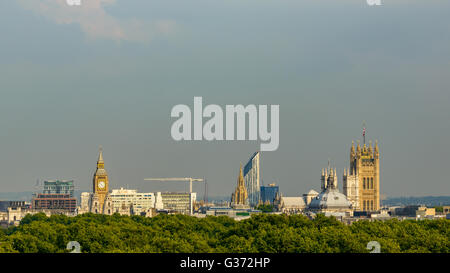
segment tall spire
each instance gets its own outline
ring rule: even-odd
[[[98,160],[99,164],[101,161],[102,163],[104,162],[103,159],[103,149],[101,145],[99,147],[99,156]]]
[[[238,186],[244,186],[244,180],[243,175],[242,162],[240,165],[240,173],[238,179]]]
[[[99,147],[99,155],[97,163],[97,169],[104,169],[103,151],[103,149],[101,145]]]
[[[237,186],[235,191],[233,195],[232,202],[235,205],[247,205],[248,194],[246,189],[244,180],[243,175],[242,164],[241,162]]]

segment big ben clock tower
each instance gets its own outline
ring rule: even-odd
[[[100,209],[100,211],[102,211],[105,200],[105,198],[108,192],[108,186],[109,182],[108,179],[108,175],[104,167],[104,163],[102,149],[100,146],[99,153],[99,157],[97,163],[97,168],[93,178],[93,192],[98,198]]]

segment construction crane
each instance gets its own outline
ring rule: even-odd
[[[189,183],[189,193],[192,193],[192,182],[204,182],[204,179],[200,178],[195,178],[187,177],[185,178],[146,178],[143,180],[148,181],[188,181]]]

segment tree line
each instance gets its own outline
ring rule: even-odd
[[[415,220],[359,221],[349,225],[343,224],[334,218],[318,215],[312,220],[302,215],[289,215],[257,214],[248,219],[236,221],[226,216],[198,218],[184,215],[169,215],[161,214],[151,218],[139,216],[101,215],[87,213],[73,217],[54,215],[48,217],[43,214],[28,215],[16,226],[0,230],[0,253],[52,253],[71,252],[66,248],[69,241],[77,241],[81,247],[81,252],[96,253],[233,253],[368,253],[367,244],[371,241],[377,241],[381,247],[381,252],[395,253],[414,252],[450,253],[450,220],[443,219],[435,220]]]

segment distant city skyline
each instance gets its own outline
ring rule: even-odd
[[[76,191],[90,191],[99,145],[103,145],[105,165],[111,188],[129,187],[144,192],[186,189],[186,184],[143,181],[147,177],[203,177],[207,179],[210,196],[230,196],[236,186],[236,177],[241,163],[246,163],[252,154],[259,150],[260,143],[256,141],[209,142],[205,141],[176,142],[171,138],[170,128],[174,120],[170,116],[171,107],[178,104],[191,104],[195,96],[203,96],[204,104],[233,105],[280,105],[280,143],[277,151],[261,153],[261,181],[266,185],[275,182],[284,194],[297,197],[311,189],[320,190],[320,171],[330,158],[338,173],[338,185],[341,190],[343,169],[349,167],[349,152],[353,140],[362,140],[362,127],[365,120],[367,142],[378,140],[381,156],[381,196],[409,196],[450,195],[447,171],[450,160],[450,85],[448,56],[450,52],[450,2],[437,0],[432,3],[415,0],[388,1],[379,7],[371,7],[364,1],[349,0],[323,4],[316,1],[220,0],[212,5],[206,0],[179,1],[84,1],[80,8],[63,5],[64,0],[16,0],[0,2],[0,125],[0,192],[34,191],[36,180],[59,179],[73,180]],[[194,190],[202,200],[203,185],[195,185]]]

